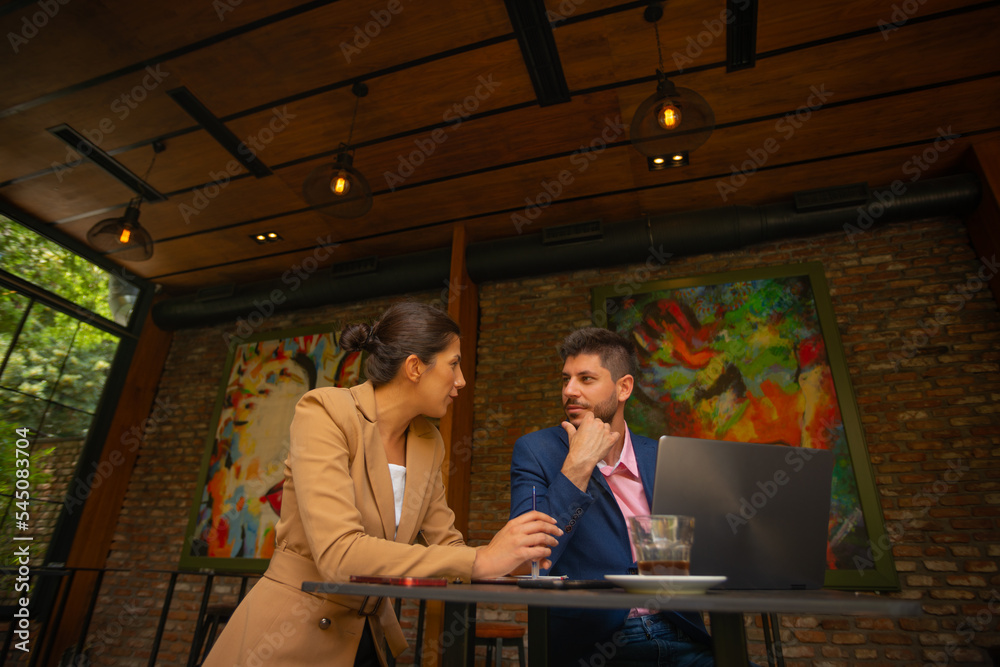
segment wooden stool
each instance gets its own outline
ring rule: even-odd
[[[518,658],[520,667],[525,667],[524,643],[523,638],[526,632],[526,628],[516,623],[476,621],[475,645],[486,645],[486,665],[490,665],[494,650],[496,650],[495,667],[501,667],[502,647],[509,646],[516,646],[518,650]]]

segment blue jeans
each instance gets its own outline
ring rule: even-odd
[[[621,630],[616,633],[615,645],[618,651],[607,662],[608,667],[714,667],[714,660],[711,645],[699,643],[691,639],[660,615],[650,615],[626,620]]]

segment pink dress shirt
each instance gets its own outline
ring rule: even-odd
[[[606,465],[603,461],[598,464],[599,470],[603,474],[624,517],[634,560],[637,556],[631,533],[627,528],[629,516],[648,515],[650,511],[637,465],[631,439],[630,432],[626,426],[623,448],[618,462],[614,465]],[[628,618],[640,616],[653,613],[645,609],[632,609]]]
[[[614,465],[606,465],[603,461],[598,463],[599,469],[604,476],[621,510],[626,522],[626,529],[629,517],[649,514],[650,510],[639,473],[629,430],[626,425],[623,448],[618,462]],[[629,538],[633,559],[637,556],[630,531]]]

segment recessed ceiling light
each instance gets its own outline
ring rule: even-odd
[[[283,240],[281,236],[277,233],[272,231],[264,232],[250,235],[250,238],[259,244],[265,244]]]
[[[671,155],[658,155],[647,158],[647,164],[650,171],[654,171],[677,167],[685,166],[689,164],[689,154],[686,152],[679,152]]]

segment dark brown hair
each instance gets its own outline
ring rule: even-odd
[[[388,383],[395,377],[402,363],[411,354],[415,354],[424,364],[432,364],[436,355],[445,349],[460,332],[458,325],[444,312],[427,304],[412,302],[400,302],[389,307],[378,321],[370,325],[362,323],[348,325],[341,334],[340,347],[349,352],[362,350],[369,353],[365,363],[365,376],[376,386]]]
[[[611,330],[594,327],[586,327],[573,332],[565,338],[559,349],[560,355],[564,362],[567,358],[583,354],[594,354],[599,356],[601,363],[610,373],[614,382],[628,374],[638,379],[637,365],[634,345],[628,338]]]

